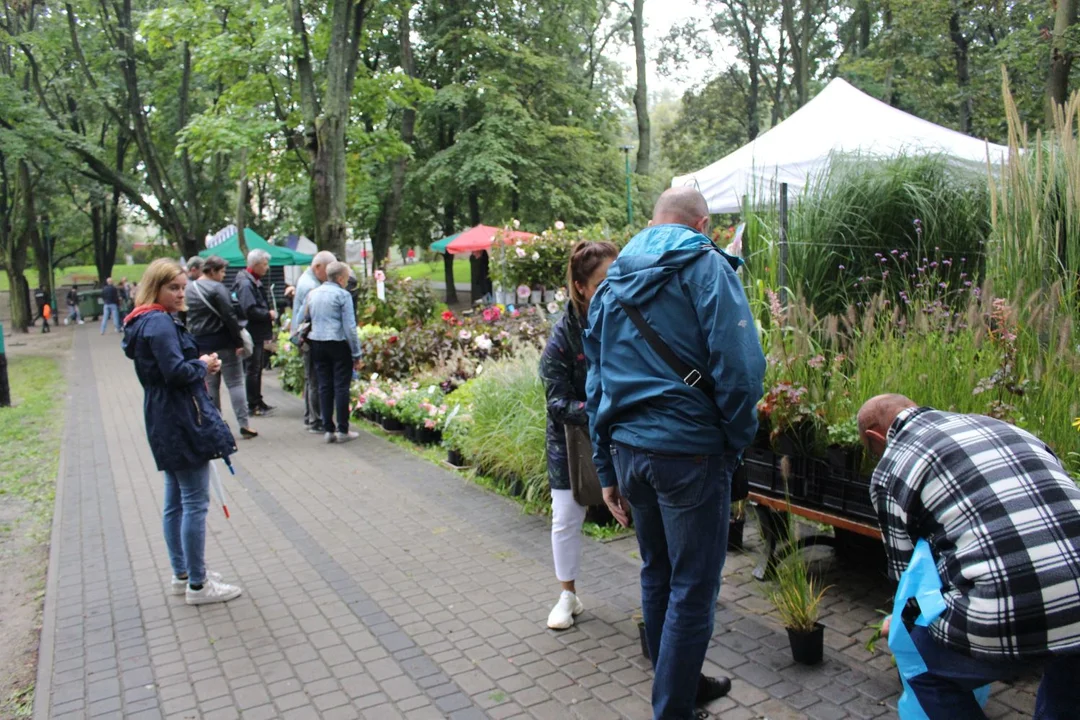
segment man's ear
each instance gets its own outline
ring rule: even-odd
[[[880,457],[884,452],[886,445],[886,435],[877,430],[869,429],[865,431],[865,435],[868,447],[872,455]]]

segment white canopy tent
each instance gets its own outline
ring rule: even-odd
[[[814,98],[786,119],[738,150],[697,172],[673,178],[672,186],[695,186],[703,193],[712,213],[732,213],[741,211],[744,198],[756,203],[774,204],[778,200],[780,183],[787,183],[789,195],[796,197],[812,178],[828,168],[834,153],[855,153],[866,156],[892,157],[903,154],[942,154],[962,165],[985,168],[988,157],[994,166],[1008,160],[1008,148],[971,137],[908,114],[867,95],[840,78],[833,80]]]

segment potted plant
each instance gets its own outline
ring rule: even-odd
[[[857,418],[853,416],[837,424],[831,425],[827,428],[827,435],[829,443],[827,450],[827,455],[830,467],[834,473],[846,476],[858,471],[862,460],[862,447],[858,429]]]
[[[799,664],[814,665],[820,663],[823,657],[823,627],[818,621],[821,603],[828,588],[820,586],[811,575],[800,548],[792,541],[787,546],[787,551],[777,563],[774,570],[775,582],[768,591],[768,595],[787,631],[793,659]],[[792,529],[788,537],[797,537]]]
[[[729,526],[727,546],[728,550],[742,550],[744,547],[743,540],[745,525],[745,514],[746,500],[739,500],[731,503],[731,513],[729,522]]]
[[[456,403],[443,420],[442,427],[441,443],[447,450],[447,464],[459,468],[468,466],[462,451],[462,444],[468,431],[471,418],[464,412],[462,403]]]
[[[638,629],[639,639],[642,655],[647,660],[651,660],[644,620],[642,611],[638,610],[633,613],[632,618]]]

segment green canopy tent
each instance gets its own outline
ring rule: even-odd
[[[458,233],[451,236],[433,242],[429,247],[430,251],[443,254],[447,253],[447,245],[457,238],[462,233]]]
[[[248,250],[261,249],[269,253],[271,267],[280,267],[292,265],[309,265],[314,256],[294,251],[286,247],[272,245],[250,228],[245,228],[244,233]],[[246,264],[246,256],[240,250],[238,237],[234,229],[231,235],[224,241],[199,253],[203,257],[217,255],[226,260],[231,268],[244,268]]]

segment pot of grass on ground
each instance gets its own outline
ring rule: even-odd
[[[798,663],[808,665],[818,665],[823,659],[823,626],[818,622],[821,602],[828,588],[822,586],[813,578],[800,548],[796,545],[789,544],[782,558],[777,564],[775,570],[775,582],[767,593],[787,631],[793,659]]]
[[[651,658],[648,643],[643,614],[640,610],[633,613],[632,619],[638,629],[640,645],[643,657],[651,662]]]
[[[745,512],[746,500],[739,500],[731,503],[731,512],[730,516],[727,546],[728,550],[744,550],[744,544],[743,540],[745,527]]]

